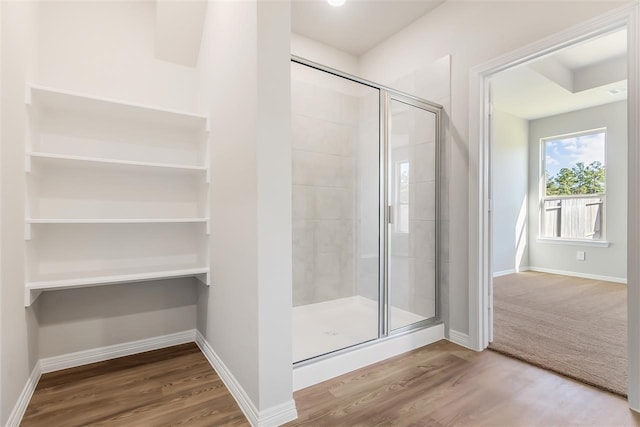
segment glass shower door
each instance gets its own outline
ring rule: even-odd
[[[436,316],[436,275],[436,223],[437,201],[436,178],[437,174],[436,115],[418,101],[391,96],[389,108],[389,138],[387,152],[388,252],[387,256],[388,324],[389,331],[397,330]]]
[[[378,338],[379,296],[379,195],[380,137],[379,118],[380,90],[306,65],[293,62],[291,68],[292,121],[293,129],[292,154],[293,180],[292,184],[293,292],[293,361],[299,362]]]

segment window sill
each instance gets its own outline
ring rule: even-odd
[[[535,242],[542,244],[567,245],[568,246],[582,246],[601,247],[606,248],[610,246],[610,242],[602,240],[586,240],[572,239],[550,238],[537,238]]]

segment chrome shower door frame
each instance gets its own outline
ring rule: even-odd
[[[441,146],[443,142],[442,129],[442,105],[405,93],[306,59],[292,54],[291,61],[335,76],[373,88],[379,91],[379,189],[379,235],[378,256],[379,264],[378,287],[378,338],[350,346],[309,359],[294,363],[298,366],[349,351],[409,332],[441,323],[440,280],[439,254],[440,248],[440,196]],[[397,101],[433,113],[435,117],[435,154],[436,158],[435,165],[436,188],[435,195],[435,221],[436,225],[435,238],[435,316],[394,330],[390,330],[389,317],[390,306],[389,302],[390,288],[388,273],[389,254],[388,235],[389,214],[388,203],[388,152],[390,137],[390,123],[391,117],[390,110],[392,101]]]

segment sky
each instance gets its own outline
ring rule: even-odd
[[[598,161],[605,165],[605,133],[603,132],[564,138],[554,139],[545,141],[545,168],[549,177],[553,176],[559,172],[561,168],[572,168],[577,162],[583,162],[586,166],[594,161]]]

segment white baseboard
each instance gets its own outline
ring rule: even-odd
[[[243,388],[203,336],[198,330],[196,333],[196,343],[200,348],[212,367],[216,371],[227,388],[252,426],[259,427],[263,426],[268,427],[277,426],[296,419],[297,413],[294,400],[285,403],[265,410],[259,411],[253,402]]]
[[[536,267],[531,266],[527,268],[530,271],[547,273],[561,275],[583,278],[597,280],[626,284],[627,280],[626,278],[598,275],[583,273],[568,271]]]
[[[515,274],[520,272],[524,272],[529,270],[529,266],[525,266],[515,269],[503,270],[501,271],[493,272],[493,278],[495,278],[512,274]]]
[[[444,339],[444,325],[440,324],[431,327],[410,332],[396,337],[392,337],[343,353],[299,366],[294,367],[293,376],[293,389],[296,391],[383,360]]]
[[[495,278],[507,275],[514,274],[517,272],[515,269],[512,269],[508,270],[498,271],[493,273],[493,277]]]
[[[473,349],[469,335],[450,329],[449,334],[449,341],[466,348]]]
[[[42,373],[46,373],[93,363],[153,350],[159,349],[195,341],[196,335],[195,329],[181,332],[124,343],[82,351],[51,357],[40,359],[40,368]]]
[[[267,409],[259,412],[259,420],[257,426],[274,427],[282,425],[290,421],[296,420],[298,416],[295,402],[292,398],[290,401]]]
[[[40,378],[42,372],[38,361],[35,365],[11,413],[7,421],[6,427],[18,427],[20,424]]]

